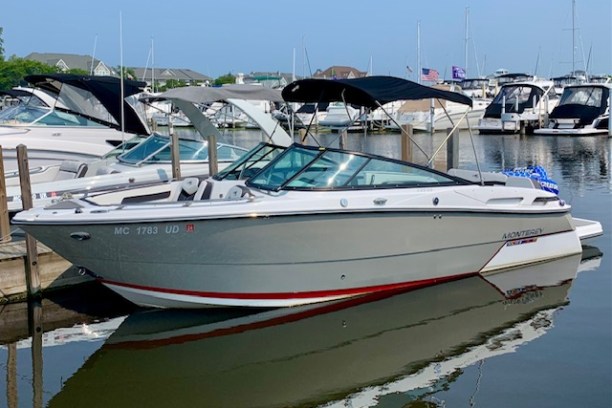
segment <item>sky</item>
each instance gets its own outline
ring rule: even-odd
[[[285,0],[159,1],[107,0],[96,4],[79,0],[30,0],[24,13],[24,2],[6,0],[0,9],[0,26],[3,30],[5,56],[26,57],[30,52],[93,55],[108,65],[134,67],[186,68],[214,78],[227,74],[279,71],[304,76],[335,65],[349,66],[378,75],[391,75],[415,80],[419,53],[422,67],[436,69],[442,77],[450,78],[453,64],[466,68],[468,77],[490,74],[500,67],[512,72],[525,72],[547,77],[563,75],[574,69],[587,69],[592,74],[612,74],[612,0],[575,0],[576,13],[572,13],[572,0],[451,0],[297,1]],[[466,9],[468,16],[468,57],[466,61]]]

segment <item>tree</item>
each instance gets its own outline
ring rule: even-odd
[[[166,81],[166,82],[163,86],[159,86],[158,89],[161,93],[169,89],[183,87],[187,86],[187,84],[185,81],[181,80],[170,79]]]
[[[124,79],[137,80],[137,77],[135,72],[133,68],[131,68],[123,67],[123,73]],[[116,72],[118,77],[121,77],[121,66],[117,66],[115,69],[115,73]]]
[[[223,75],[214,80],[214,85],[221,86],[219,85],[228,84],[234,84],[236,80],[236,77],[230,73]]]
[[[72,68],[64,72],[67,73],[77,75],[90,75],[90,72],[86,70],[78,68]]]
[[[0,27],[0,62],[3,61],[4,61],[4,55],[3,40],[2,36],[3,32],[3,27]]]
[[[58,68],[39,62],[11,56],[7,61],[0,60],[0,90],[7,90],[19,85],[27,85],[23,78],[28,75],[54,73],[58,72]]]

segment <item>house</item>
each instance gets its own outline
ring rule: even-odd
[[[165,86],[167,82],[171,80],[183,82],[187,85],[196,85],[211,84],[214,80],[212,78],[189,69],[180,68],[143,68],[135,67],[130,69],[135,73],[136,77],[135,79],[147,82],[150,87],[153,79],[157,88],[160,87]]]
[[[34,52],[26,56],[24,59],[36,61],[57,67],[62,71],[67,71],[71,69],[80,69],[93,74],[94,75],[108,75],[117,76],[117,74],[113,68],[108,66],[103,62],[90,56],[86,55],[67,54],[61,53],[40,53]]]
[[[244,83],[260,83],[265,87],[277,89],[283,88],[289,83],[293,81],[293,75],[289,73],[282,73],[278,71],[276,72],[252,72],[249,74],[244,76]]]
[[[328,79],[347,79],[363,77],[367,76],[367,72],[358,70],[354,68],[346,66],[332,66],[323,71],[319,69],[313,74],[313,78]]]

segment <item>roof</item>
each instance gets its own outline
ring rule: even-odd
[[[211,81],[211,78],[190,69],[178,68],[152,68],[132,67],[133,70],[137,78],[141,78],[143,80],[151,81],[152,77],[152,70],[154,79],[161,81],[166,81],[171,79],[192,82],[198,81],[200,82]]]
[[[318,69],[312,77],[319,78],[328,78],[333,79],[337,78],[342,79],[348,79],[352,75],[353,78],[359,77],[363,77],[367,75],[367,72],[361,71],[352,67],[346,66],[333,66],[322,71]]]
[[[178,99],[197,104],[203,104],[230,99],[255,100],[261,100],[279,102],[283,101],[280,91],[258,85],[238,84],[232,84],[219,87],[209,87],[193,86],[174,88],[160,94],[152,98],[147,98],[153,100]]]
[[[122,124],[121,91],[121,83],[123,82],[123,94],[124,98],[142,92],[147,83],[138,81],[124,80],[123,81],[119,78],[108,76],[100,76],[65,74],[41,74],[25,76],[25,80],[34,86],[46,90],[55,94],[59,94],[63,85],[67,84],[90,92],[107,110],[113,117],[118,124]],[[139,116],[130,105],[127,101],[123,101],[123,107],[124,129],[126,132],[139,134],[148,134],[149,132]],[[120,128],[120,125],[115,125],[108,123],[110,127]]]
[[[60,53],[38,53],[34,52],[26,56],[25,59],[37,61],[54,66],[61,60],[71,69],[77,68],[78,69],[82,69],[86,71],[91,71],[92,67],[92,57],[87,55],[83,55]],[[94,58],[93,63],[94,67],[97,67],[102,61]]]
[[[293,82],[283,89],[282,96],[287,102],[303,102],[307,103],[326,102],[344,102],[374,109],[387,103],[398,100],[414,100],[435,98],[447,100],[472,106],[472,100],[467,96],[454,92],[437,89],[400,78],[388,76],[371,76],[361,78],[332,80],[322,79],[304,79]]]

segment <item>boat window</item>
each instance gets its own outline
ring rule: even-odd
[[[136,146],[127,152],[119,156],[118,159],[120,162],[136,164],[145,160],[157,152],[168,146],[170,142],[169,138],[161,135],[155,134],[146,139]]]
[[[346,153],[327,151],[305,170],[287,184],[287,187],[333,187],[344,186],[354,176],[355,172],[363,166],[368,159],[364,157]]]
[[[601,107],[602,103],[602,97],[603,89],[598,87],[570,87],[564,89],[559,105],[575,104],[579,105],[597,107]]]
[[[542,93],[540,89],[528,86],[504,86],[495,98],[493,104],[501,105],[505,99],[506,112],[513,112],[522,113],[524,109],[532,107],[534,96],[537,104]]]
[[[8,109],[1,110],[0,115],[0,123],[5,124],[30,124],[39,119],[50,112],[50,108],[32,106],[19,104]]]
[[[63,84],[58,95],[58,101],[73,112],[105,122],[119,126],[117,122],[104,106],[91,92],[69,84]]]
[[[217,180],[232,180],[245,179],[251,177],[268,164],[273,159],[286,149],[284,147],[263,143],[261,143],[246,153],[240,156],[236,161],[213,177]]]
[[[315,159],[319,152],[315,150],[306,149],[302,147],[292,147],[286,150],[265,168],[260,172],[248,181],[248,185],[267,190],[277,190],[289,180]]]

